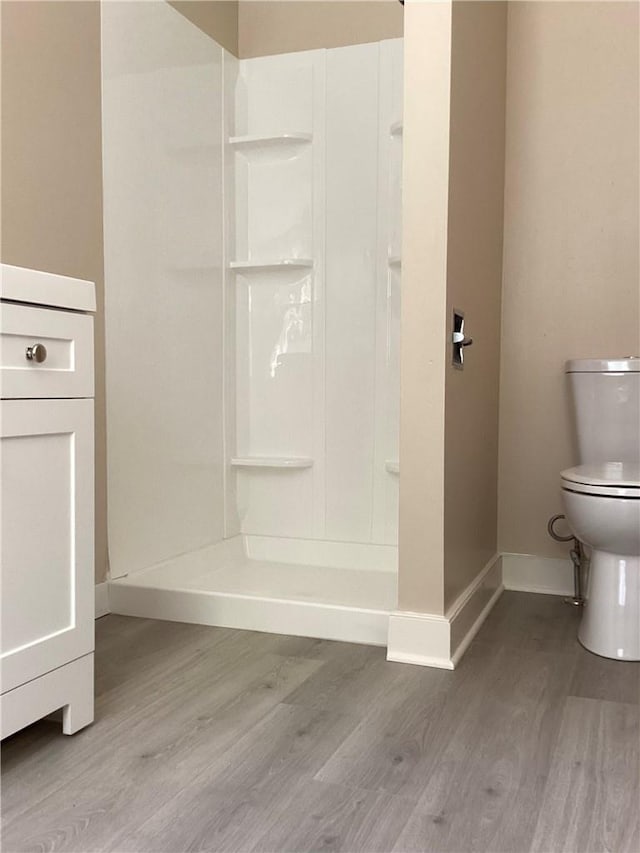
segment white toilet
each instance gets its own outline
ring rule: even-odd
[[[578,637],[584,648],[604,657],[634,661],[640,660],[640,358],[630,358],[607,360],[572,360],[566,365],[574,411],[580,465],[561,472],[562,497],[567,521],[574,535],[592,549],[587,596]]]

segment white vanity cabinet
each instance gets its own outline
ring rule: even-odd
[[[93,721],[94,579],[94,407],[93,318],[96,292],[92,283],[41,272],[1,265],[0,340],[1,441],[0,454],[1,515],[0,572],[0,633],[1,737],[5,737],[44,716],[62,708],[63,731],[70,735]]]

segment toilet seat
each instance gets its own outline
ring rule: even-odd
[[[640,462],[604,462],[578,466],[561,471],[562,489],[584,494],[617,498],[632,498],[640,499]]]

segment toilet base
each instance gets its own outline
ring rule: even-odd
[[[593,550],[591,555],[587,598],[578,632],[578,640],[588,650],[603,657],[628,661],[640,661],[640,556],[616,555],[601,551]]]

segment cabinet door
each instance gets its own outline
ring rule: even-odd
[[[0,676],[3,693],[93,650],[94,614],[94,520],[93,399],[44,400],[6,400],[1,402],[1,499]]]

